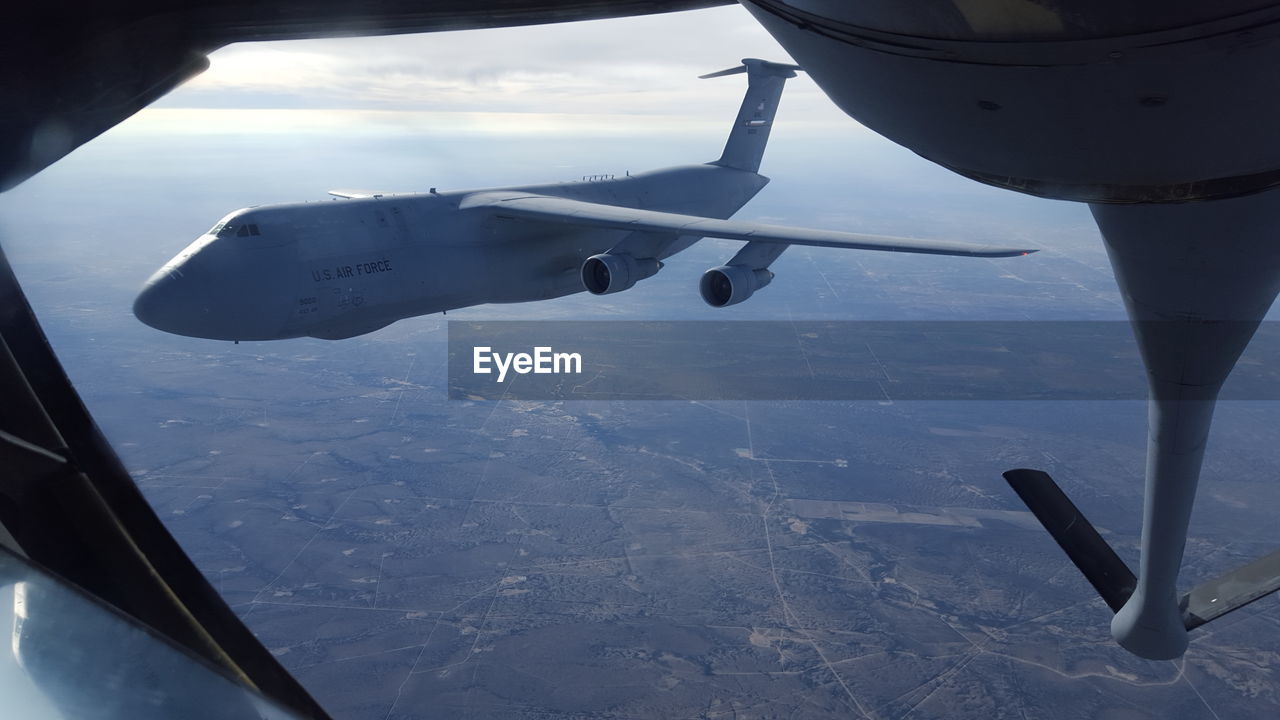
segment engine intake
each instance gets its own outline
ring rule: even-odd
[[[661,262],[653,258],[638,259],[626,254],[603,253],[589,257],[583,264],[581,270],[582,283],[591,294],[601,295],[615,293],[631,288],[640,280],[650,277],[664,266]]]
[[[700,281],[700,293],[705,302],[714,307],[723,307],[740,303],[751,297],[753,293],[769,284],[774,276],[773,272],[765,268],[755,268],[739,265],[730,265],[711,268],[704,273]]]

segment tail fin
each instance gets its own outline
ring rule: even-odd
[[[801,70],[800,66],[769,62],[748,57],[737,67],[701,76],[703,79],[747,72],[749,83],[747,91],[721,157],[709,164],[755,172],[759,170],[761,159],[768,140],[771,127],[786,79],[794,77],[796,71]]]

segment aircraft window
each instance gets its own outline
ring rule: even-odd
[[[258,226],[255,224],[249,224],[248,226],[249,230],[249,234],[253,236],[259,236],[260,232]]]
[[[230,224],[224,224],[216,234],[217,236],[222,238],[234,236],[236,234],[237,226]]]
[[[239,229],[236,234],[237,237],[248,237],[250,234],[250,230],[249,225],[242,225]]]
[[[226,224],[225,222],[219,222],[209,230],[206,234],[209,235],[218,235],[221,230],[223,229]]]

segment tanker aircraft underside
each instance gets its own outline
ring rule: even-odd
[[[953,171],[986,184],[1043,197],[1088,203],[1102,235],[1147,370],[1150,402],[1145,497],[1139,573],[1131,572],[1045,472],[1024,469],[1008,471],[1005,477],[1116,613],[1110,626],[1116,641],[1135,654],[1152,659],[1179,658],[1188,646],[1188,630],[1280,589],[1280,553],[1273,553],[1179,595],[1176,587],[1204,453],[1219,391],[1280,290],[1280,138],[1274,130],[1280,118],[1280,3],[1266,0],[1185,1],[968,3],[955,0],[929,0],[897,6],[836,0],[740,0],[844,112],[863,125]]]

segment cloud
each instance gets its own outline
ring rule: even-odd
[[[741,77],[699,82],[697,75],[735,65],[742,56],[791,61],[777,43],[739,6],[645,17],[515,28],[379,37],[347,38],[236,44],[213,53],[211,69],[162,100],[160,108],[316,109],[509,113],[538,113],[720,117],[735,108],[742,91]],[[808,78],[798,78],[788,89],[785,106],[794,117],[849,126],[849,122]]]

